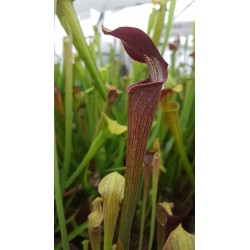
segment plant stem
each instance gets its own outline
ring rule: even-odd
[[[176,71],[175,73],[176,69],[176,65],[175,67],[176,59],[176,51],[174,51],[171,55],[171,74],[174,79],[176,76]]]
[[[122,208],[121,219],[119,231],[118,244],[117,242],[118,249],[129,250],[129,245],[130,235],[136,202],[137,193],[139,185],[142,168],[143,158],[145,154],[147,142],[155,114],[156,110],[156,106],[158,102],[156,91],[160,91],[161,85],[160,85],[150,89],[146,89],[152,97],[150,105],[151,105],[149,110],[147,103],[148,97],[147,98],[143,96],[144,90],[140,91],[136,91],[129,94],[128,99],[128,135],[126,155],[125,185],[124,198]]]
[[[93,83],[98,91],[102,99],[105,101],[106,93],[107,92],[104,86],[104,84],[103,80],[94,60],[88,47],[85,39],[80,25],[71,0],[57,0],[57,10],[56,8],[57,15],[62,25],[67,33],[72,33],[73,41],[74,45],[78,52],[81,58],[82,58],[95,81]],[[70,26],[70,31],[69,29]]]
[[[78,176],[83,170],[93,157],[97,151],[98,151],[105,141],[107,137],[106,136],[104,131],[102,130],[101,130],[94,140],[79,166],[78,166],[76,170],[67,181],[66,184],[66,188],[68,188]]]
[[[72,81],[73,81],[72,66],[72,41],[70,36],[64,38],[64,59],[66,84],[65,89],[66,94],[65,101],[66,110],[65,129],[65,140],[64,159],[64,163],[63,165],[61,183],[62,193],[64,193],[65,187],[65,182],[67,178],[70,166],[71,153],[72,145],[71,139],[72,137],[72,103],[72,90],[73,86]]]
[[[155,139],[158,137],[159,137],[160,130],[162,121],[164,117],[163,114],[163,112],[158,111],[156,115],[156,118],[157,122],[154,128],[152,128],[152,131],[150,137],[148,141],[148,148],[151,148]]]
[[[164,246],[166,239],[166,225],[168,218],[168,217],[173,215],[171,210],[172,206],[172,204],[167,202],[163,202],[161,203],[157,203],[157,207],[156,209],[157,213],[156,213],[157,231],[157,250],[162,250]]]
[[[137,249],[141,250],[142,248],[143,238],[144,228],[145,222],[146,208],[148,197],[148,192],[151,176],[152,168],[152,164],[154,152],[147,151],[144,157],[144,175],[143,198],[142,205],[141,220],[140,229],[139,248]]]
[[[88,250],[89,249],[88,245],[89,247],[89,240],[84,240],[82,243],[83,246],[83,250]]]
[[[117,171],[115,170],[114,170],[115,168],[119,168],[124,170],[125,169],[120,167],[123,166],[124,153],[126,145],[126,142],[125,137],[121,137],[120,140],[119,145],[119,149],[118,154],[113,165],[113,169],[112,167],[113,171]]]
[[[154,156],[153,163],[153,167],[152,191],[152,206],[151,221],[150,232],[149,245],[148,249],[151,250],[152,248],[154,236],[155,229],[155,225],[156,215],[155,217],[156,211],[156,205],[158,186],[159,175],[160,165],[160,152],[156,152]]]
[[[183,133],[185,136],[188,126],[188,124],[190,120],[190,118],[194,110],[194,105],[193,107],[195,92],[195,88],[194,79],[192,79],[187,81],[185,94],[184,98],[183,107],[181,113],[180,121],[181,123]],[[185,137],[184,135],[184,141],[185,139],[186,135]]]
[[[168,20],[166,29],[166,33],[164,41],[162,47],[161,54],[163,55],[169,38],[172,25],[174,13],[175,10],[176,0],[170,0],[171,4],[170,2],[170,7],[168,15]]]
[[[166,224],[162,225],[159,223],[157,223],[157,250],[162,250],[165,242],[165,238]]]
[[[101,47],[100,40],[100,36],[98,31],[98,27],[96,24],[94,27],[94,40],[97,47],[97,52],[100,62],[100,66],[103,67],[103,61]]]
[[[119,206],[122,201],[124,193],[124,189],[125,181],[124,177],[117,172],[112,172],[104,177],[99,184],[98,189],[98,190],[102,197],[103,201],[103,209],[104,231],[104,245],[103,249],[105,250],[109,250],[112,248],[112,244],[118,215],[119,211]]]
[[[70,233],[69,233],[68,237],[68,241],[72,241],[75,238],[81,233],[88,228],[88,222],[84,222],[84,223],[80,225]],[[55,246],[55,250],[57,250],[61,249],[62,245],[62,242],[60,243],[59,244]]]
[[[102,229],[101,228],[101,224],[103,220],[103,215],[102,211],[92,211],[90,215],[88,217],[88,232],[92,250],[100,250],[101,248],[101,233]]]
[[[145,215],[146,209],[147,199],[148,193],[147,194],[145,186],[144,184],[143,195],[142,207],[141,218],[140,230],[139,243],[139,248],[137,249],[141,250],[142,249],[143,237],[144,228],[145,222]],[[148,192],[148,187],[147,186],[147,190]]]
[[[64,213],[64,209],[62,199],[61,189],[60,185],[59,172],[58,165],[57,156],[56,139],[54,142],[54,181],[55,195],[56,205],[59,222],[61,235],[63,250],[70,250],[68,240],[68,238],[66,226]]]
[[[189,162],[186,152],[181,135],[179,123],[179,119],[178,115],[179,105],[176,103],[172,102],[167,105],[166,112],[166,120],[170,130],[175,140],[177,148],[183,164],[184,168],[186,172],[191,185],[194,190],[195,183],[194,180],[194,175],[192,171],[192,167],[190,163]]]
[[[164,24],[166,9],[166,4],[167,0],[164,0],[160,1],[160,8],[157,14],[157,16],[155,20],[153,33],[152,38],[153,41],[156,47],[158,47],[162,32]]]
[[[148,20],[147,31],[147,33],[150,37],[151,32],[153,28],[155,17],[156,19],[157,13],[158,12],[153,6],[153,8]]]

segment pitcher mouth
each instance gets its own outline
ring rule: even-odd
[[[143,63],[147,64],[149,72],[149,75],[147,79],[134,83],[127,87],[126,92],[130,93],[136,90],[141,87],[146,87],[153,84],[155,85],[162,84],[167,80],[168,76],[168,64],[163,58],[148,35],[141,30],[133,27],[120,27],[112,31],[102,26],[102,31],[103,29],[104,34],[113,36],[120,39],[127,54],[134,60]]]

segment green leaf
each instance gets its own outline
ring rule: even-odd
[[[163,248],[163,250],[194,250],[195,248],[195,237],[194,235],[189,233],[182,228],[181,224],[173,231],[172,231],[167,240]]]
[[[175,92],[179,93],[183,91],[183,85],[181,84],[176,84],[176,86],[175,86],[171,89]]]
[[[109,131],[112,133],[110,134],[119,135],[125,132],[126,130],[127,132],[127,127],[126,125],[122,125],[120,124],[115,120],[110,119],[108,116],[103,113],[104,116],[107,122]]]

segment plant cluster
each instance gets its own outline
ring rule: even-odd
[[[137,28],[123,27],[111,31],[104,27],[94,26],[94,38],[87,43],[73,7],[71,0],[57,0],[56,14],[65,30],[63,61],[54,65],[55,129],[54,167],[55,187],[55,249],[91,249],[96,250],[125,249],[168,249],[194,249],[194,167],[195,161],[194,142],[195,138],[194,93],[195,88],[194,61],[194,52],[190,55],[192,63],[187,62],[187,43],[182,49],[178,38],[172,43],[168,43],[176,0],[171,0],[167,10],[166,0],[162,0],[156,3],[160,8],[154,8],[149,18],[147,34]],[[131,59],[132,67],[124,72],[124,63],[116,56],[114,47],[110,48],[108,63],[105,63],[101,50],[101,34],[110,35],[120,39],[123,46],[121,54],[127,53]],[[171,61],[167,63],[163,57],[165,50],[171,51]],[[184,61],[177,62],[177,58],[184,54]],[[77,52],[73,54],[73,45]]]

